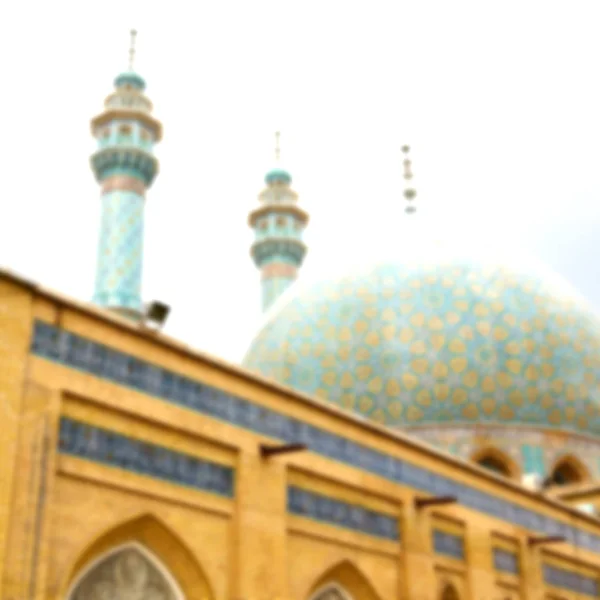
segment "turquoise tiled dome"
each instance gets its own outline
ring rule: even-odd
[[[289,172],[283,169],[279,168],[274,168],[266,174],[265,179],[265,183],[269,184],[277,182],[278,183],[290,184],[292,180]]]
[[[518,424],[600,434],[600,324],[574,296],[544,278],[534,277],[520,270],[444,258],[441,262],[409,265],[394,261],[357,270],[350,275],[319,281],[293,289],[274,306],[246,356],[244,365],[270,378],[393,427],[453,423],[493,423]]]
[[[145,80],[138,74],[132,71],[128,71],[120,74],[116,77],[114,83],[115,87],[120,87],[128,85],[139,90],[143,91],[146,86]]]

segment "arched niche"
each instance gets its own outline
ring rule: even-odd
[[[443,588],[441,593],[440,600],[460,600],[460,597],[454,585],[447,583]]]
[[[349,593],[336,583],[332,583],[325,586],[316,591],[312,596],[310,600],[355,600]]]
[[[562,457],[556,461],[550,472],[549,480],[551,485],[571,485],[583,483],[589,480],[589,474],[587,469],[579,459],[572,455]]]
[[[492,446],[487,446],[478,450],[472,455],[471,460],[481,467],[498,475],[513,479],[519,478],[519,468],[507,454],[500,450]]]
[[[309,600],[381,600],[377,593],[367,579],[355,565],[349,561],[343,561],[330,568],[318,578],[316,582],[312,587],[308,596]]]
[[[174,578],[165,566],[147,549],[138,543],[132,542],[116,548],[99,557],[85,568],[75,580],[66,596],[66,600],[114,600],[119,599],[138,600],[187,600]]]
[[[153,574],[150,578],[154,581],[160,576],[169,583],[173,600],[186,600],[198,597],[209,600],[213,599],[214,595],[206,577],[193,554],[176,534],[154,515],[142,515],[119,524],[101,533],[84,548],[74,562],[66,580],[62,587],[63,592],[59,597],[68,600],[81,600],[74,593],[78,591],[77,585],[83,582],[83,578],[90,575],[93,568],[100,568],[104,561],[111,560],[101,568],[109,570],[124,568],[113,566],[120,560],[136,561],[138,565],[144,562],[144,568]],[[135,550],[134,557],[125,559],[126,554],[118,555],[125,550]],[[119,597],[107,595],[106,599],[113,600]],[[111,586],[105,585],[106,591]],[[144,595],[140,599],[147,600]]]

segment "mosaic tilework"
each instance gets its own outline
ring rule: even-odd
[[[102,195],[102,218],[99,247],[95,295],[94,302],[104,307],[118,307],[139,311],[142,305],[141,296],[142,263],[144,219],[144,197],[130,191],[113,191]]]
[[[450,262],[436,265],[384,264],[343,277],[306,286],[270,316],[252,344],[243,364],[247,367],[291,387],[322,398],[381,423],[393,426],[445,423],[513,423],[528,424],[600,434],[600,323],[572,301],[556,296],[554,289],[540,280],[505,269]]]
[[[234,487],[234,473],[232,469],[225,466],[209,462],[150,443],[129,438],[114,432],[62,417],[60,424],[59,452],[67,454],[178,484],[211,492],[229,497],[233,497]]]
[[[493,548],[493,556],[494,568],[499,571],[502,571],[516,575],[519,575],[519,562],[517,553],[510,552],[500,548]]]
[[[595,598],[600,598],[600,576],[597,578],[586,577],[578,573],[555,567],[551,565],[545,564],[543,570],[544,581],[550,585],[572,591],[579,594],[583,594]]]
[[[353,530],[370,535],[395,541],[400,540],[398,519],[388,515],[369,510],[357,505],[351,504],[290,485],[288,489],[288,511],[293,514],[307,517],[333,525]]]
[[[564,536],[569,543],[600,553],[600,536],[575,527],[468,486],[457,480],[451,479],[360,444],[356,442],[275,411],[270,410],[178,374],[37,320],[34,328],[31,351],[39,356],[136,390],[211,417],[216,418],[251,431],[290,443],[305,443],[312,452],[423,492],[439,495],[456,496],[461,505],[542,534]]]
[[[562,431],[558,436],[554,430],[529,429],[525,427],[513,428],[489,425],[483,429],[476,426],[458,425],[454,427],[443,426],[416,428],[410,430],[411,435],[417,438],[469,461],[476,451],[490,446],[500,451],[521,467],[521,473],[536,473],[545,478],[557,462],[565,455],[575,456],[586,467],[592,478],[600,477],[600,438],[583,438],[579,436],[565,436]]]
[[[465,557],[464,540],[461,536],[455,535],[439,530],[433,530],[433,545],[435,553],[443,554],[463,561]]]

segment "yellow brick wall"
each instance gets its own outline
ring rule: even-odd
[[[15,513],[13,500],[16,462],[19,451],[19,438],[21,425],[31,417],[23,412],[22,400],[32,316],[32,299],[29,292],[13,282],[0,278],[0,413],[1,417],[0,432],[0,582],[5,582],[7,576],[6,569],[10,535],[10,523],[15,518],[25,520],[27,515]],[[23,577],[29,568],[27,553],[20,553],[19,559]]]
[[[563,496],[560,496],[563,502],[571,506],[577,507],[579,505],[590,505],[595,507],[597,514],[600,515],[600,483],[582,486],[580,490],[574,490]]]
[[[416,510],[415,491],[307,451],[265,460],[259,454],[260,435],[42,359],[26,357],[32,318],[40,318],[107,345],[356,440],[360,443],[466,482],[483,490],[599,534],[600,527],[460,465],[335,413],[200,358],[195,358],[101,319],[36,296],[14,284],[9,290],[0,278],[0,290],[8,291],[10,318],[0,311],[1,395],[5,422],[0,468],[2,479],[0,514],[1,554],[7,546],[11,551],[1,561],[4,600],[64,599],[75,578],[95,559],[119,544],[135,539],[150,548],[176,578],[189,599],[244,600],[303,600],[334,579],[353,593],[356,600],[439,600],[445,586],[454,585],[461,600],[541,600],[546,597],[540,566],[548,556],[575,571],[600,575],[597,555],[565,544],[557,545],[551,555],[547,548],[528,548],[527,533],[515,525],[470,510],[458,504]],[[60,414],[234,468],[235,472],[235,498],[229,499],[57,453],[57,425]],[[286,513],[286,492],[289,484],[398,518],[402,542],[381,539]],[[431,537],[435,527],[464,537],[465,561],[434,554]],[[522,570],[519,577],[494,572],[491,549],[497,544],[520,553]],[[562,598],[572,597],[562,589]]]
[[[54,482],[56,449],[55,435],[58,413],[58,396],[46,387],[28,381],[22,386],[23,395],[18,444],[15,459],[16,469],[13,485],[12,507],[9,520],[7,552],[4,565],[5,571],[2,599],[15,600],[33,597],[41,584],[47,553],[45,541],[45,513],[49,505]]]
[[[352,544],[346,535],[343,540],[336,540],[331,534],[326,537],[316,532],[310,532],[310,527],[301,532],[298,527],[288,541],[290,560],[288,571],[290,578],[290,598],[307,599],[330,582],[334,581],[353,593],[354,597],[361,600],[395,599],[400,597],[399,562],[399,551],[368,549],[360,543]]]
[[[62,600],[75,577],[83,567],[111,548],[133,539],[147,546],[169,570],[185,591],[194,593],[189,598],[229,598],[229,540],[231,536],[231,515],[176,501],[144,494],[143,490],[121,489],[81,478],[60,474],[56,488],[52,530],[49,544],[58,551],[51,553],[46,598]]]

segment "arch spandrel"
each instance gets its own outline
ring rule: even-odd
[[[307,597],[311,600],[382,600],[368,580],[358,568],[352,563],[346,560],[326,570],[318,579],[312,587]]]

